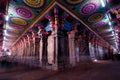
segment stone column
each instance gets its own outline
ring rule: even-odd
[[[55,51],[54,44],[55,46],[54,37],[55,28],[54,23],[55,25],[54,17],[51,15],[49,14],[45,16],[49,21],[50,25],[49,25],[51,30],[49,31],[49,35],[47,41],[48,45],[47,46],[47,51],[48,55],[47,56],[48,60],[48,64],[51,65],[53,64],[54,58],[54,53]]]
[[[42,48],[43,46],[42,51],[42,64],[43,66],[47,66],[48,62],[48,58],[47,55],[48,57],[47,48],[47,44],[48,46],[47,40],[47,36],[44,34],[43,33],[42,40],[42,45],[43,43]]]
[[[33,43],[33,51],[32,55],[34,58],[35,54],[35,40],[36,32],[33,31],[32,33]]]
[[[101,58],[99,56],[99,52],[98,43],[97,45],[98,41],[95,37],[94,43],[95,42],[94,46],[95,50],[95,54],[96,58],[97,59]]]
[[[88,37],[89,32],[85,30],[86,31],[83,31],[82,35],[81,33],[82,37],[80,44],[80,60],[83,61],[88,61],[92,59],[90,59],[89,46],[89,35]]]
[[[43,48],[43,44],[42,37],[39,43],[39,63],[41,67],[42,65],[42,60]]]
[[[62,45],[61,41],[62,43],[62,36],[61,38],[59,33],[61,32],[60,29],[59,21],[58,16],[58,8],[55,7],[54,10],[55,24],[54,37],[54,48],[55,50],[54,55],[54,59],[52,67],[53,70],[58,70],[63,69],[64,65],[64,59],[62,58],[64,58],[62,54],[63,54],[62,51],[62,49],[65,47],[62,47],[61,43]]]
[[[70,60],[70,64],[73,66],[77,65],[76,64],[75,53],[75,33],[77,32],[73,31],[68,34],[69,38],[69,55],[70,59],[68,60]]]
[[[99,47],[99,51],[100,59],[104,58],[103,57],[103,53],[104,55],[103,50],[103,46],[100,45]]]
[[[30,38],[28,34],[27,37],[27,57],[30,57]]]
[[[32,33],[32,35],[30,37],[30,56],[33,57],[34,51],[34,41],[33,37],[34,33]]]
[[[23,56],[26,56],[26,39],[24,37],[23,41],[24,45],[24,51]]]
[[[55,42],[54,44],[54,39],[53,30],[50,36],[48,36],[48,41],[47,39],[48,44],[47,48],[48,56],[48,63],[52,65],[53,63],[54,58],[54,54],[55,48],[54,49]]]

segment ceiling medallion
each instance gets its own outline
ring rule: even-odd
[[[96,22],[102,19],[103,18],[103,14],[101,13],[96,13],[92,15],[88,18],[89,23],[90,22]]]
[[[45,5],[43,4],[47,1],[45,0],[23,0],[24,3],[29,6],[35,8],[39,8]]]
[[[72,4],[78,4],[84,0],[65,0],[67,3]]]
[[[23,27],[18,25],[12,24],[10,24],[10,27],[13,29],[17,30],[21,30],[22,28]]]
[[[24,19],[18,18],[11,18],[11,22],[15,23],[15,24],[24,26],[28,24],[27,23]]]
[[[98,7],[97,3],[95,2],[89,2],[85,4],[80,8],[80,14],[84,15],[88,15],[93,13],[94,12],[95,12]]]
[[[17,37],[11,36],[5,36],[6,39],[13,39]]]
[[[105,22],[101,21],[99,22],[97,22],[92,26],[96,27],[100,27],[106,24]]]
[[[8,30],[7,32],[9,35],[10,36],[18,37],[18,31],[17,33],[15,29],[14,31]]]
[[[23,18],[33,18],[33,12],[27,8],[26,7],[18,6],[14,8],[16,9],[15,10],[17,14],[18,15]]]
[[[8,32],[16,34],[16,35],[20,33],[20,31],[18,30],[14,30],[12,29],[8,31]]]

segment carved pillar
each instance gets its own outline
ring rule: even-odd
[[[39,32],[38,30],[39,43],[39,49],[38,47],[39,51],[39,65],[42,66],[43,65],[42,60],[43,62],[43,47],[44,49],[43,44],[43,37],[41,31],[43,31],[43,29],[42,29],[39,27],[38,26]]]
[[[43,33],[42,40],[42,45],[43,43],[42,48],[43,46],[42,55],[42,65],[45,66],[48,64],[48,60],[47,55],[48,57],[47,48],[47,44],[48,46],[47,40],[47,36],[44,34]]]
[[[96,59],[95,54],[95,53],[94,50],[95,52],[94,47],[94,42],[93,35],[91,33],[89,36],[89,49],[91,60],[92,60]]]
[[[43,46],[42,37],[39,43],[39,61],[41,67],[42,64],[42,58]]]
[[[68,34],[69,38],[69,55],[70,59],[68,60],[70,60],[70,64],[73,66],[77,65],[76,64],[76,60],[75,57],[76,59],[75,54],[75,33],[77,32],[73,31]]]
[[[99,50],[96,37],[95,36],[94,43],[95,55],[98,60],[99,58]]]
[[[69,61],[72,66],[75,66],[78,61],[79,63],[79,56],[80,58],[79,53],[79,45],[80,39],[75,39],[76,36],[75,35],[77,31],[77,26],[81,24],[77,22],[74,22],[74,24],[72,24],[72,31],[70,31],[68,35],[69,39],[68,37],[69,43],[69,59],[70,57]],[[67,16],[68,16],[68,15],[67,14]]]
[[[101,60],[103,57],[103,46],[100,45],[98,46],[99,50],[99,55],[101,56],[99,56]]]
[[[33,49],[32,53],[33,51],[32,56],[33,65],[35,66],[39,66],[39,45],[40,39],[36,36],[38,36],[36,31],[32,32],[32,34],[33,42],[31,48],[33,48]],[[33,46],[35,47],[32,47]]]
[[[89,49],[89,36],[88,36],[90,32],[86,29],[84,33],[85,37],[85,39],[86,51],[85,55],[88,56],[90,56]]]
[[[26,56],[26,39],[24,37],[23,41],[24,45],[24,52],[23,56]]]
[[[81,35],[82,35],[82,38],[80,44],[80,60],[83,61],[88,61],[92,59],[90,59],[89,46],[89,35],[88,37],[89,32],[85,30],[84,30]]]
[[[26,34],[27,38],[26,36],[26,54],[25,61],[26,59],[26,64],[30,66],[31,61],[30,52],[30,38],[28,34]]]
[[[30,56],[33,57],[34,51],[34,38],[33,40],[34,33],[32,33],[32,35],[30,37]]]
[[[48,44],[47,48],[48,56],[48,62],[49,64],[53,64],[54,56],[55,47],[54,49],[54,43],[53,30],[50,36],[48,36],[48,41],[47,39]]]
[[[54,50],[55,52],[54,44],[55,46],[54,39],[54,30],[55,28],[54,23],[55,25],[54,17],[50,15],[46,15],[46,18],[49,20],[50,24],[51,25],[49,25],[51,30],[48,37],[47,42],[48,43],[47,47],[47,51],[48,55],[47,54],[48,60],[48,64],[52,65],[54,60]]]
[[[69,65],[69,50],[68,47],[69,49],[68,38],[67,31],[66,31],[62,28],[65,26],[61,24],[64,24],[59,22],[62,22],[60,20],[60,16],[58,16],[58,9],[56,8],[54,8],[55,22],[55,34],[54,37],[55,45],[54,49],[55,47],[54,61],[54,67],[53,65],[54,69],[55,69],[59,70],[67,68]],[[64,22],[64,19],[63,20]]]

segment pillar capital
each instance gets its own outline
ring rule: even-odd
[[[72,30],[76,30],[77,32],[77,28],[80,24],[80,22],[74,22],[72,25]]]
[[[50,15],[51,14],[47,14],[46,16],[45,14],[45,18],[49,20],[50,24],[50,28],[54,28],[55,26],[54,25],[55,23],[54,16]]]
[[[68,16],[69,18],[69,14],[65,12],[61,15],[60,20],[60,26],[63,27],[64,25],[64,21],[65,21]]]

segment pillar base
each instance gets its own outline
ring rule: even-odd
[[[82,62],[87,61],[91,61],[91,57],[87,55],[83,55],[81,56],[80,57],[80,61],[84,61]]]

